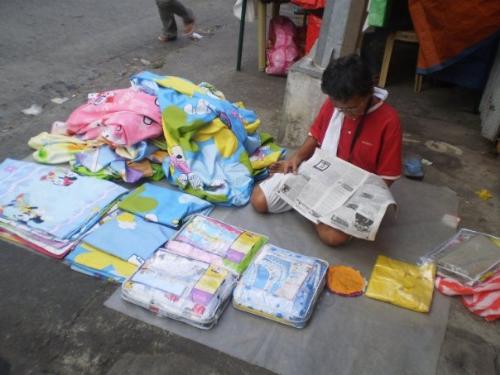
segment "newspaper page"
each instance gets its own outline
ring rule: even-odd
[[[315,223],[323,223],[358,238],[374,240],[381,222],[388,206],[395,203],[393,196],[382,178],[331,155],[321,149],[317,149],[314,155],[308,160],[302,163],[298,170],[298,174],[287,174],[277,191],[278,195],[300,213],[307,218]]]

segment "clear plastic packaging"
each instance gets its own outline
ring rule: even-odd
[[[225,268],[239,276],[248,266],[259,250],[267,241],[267,237],[262,235],[247,231],[225,223],[214,218],[201,215],[196,215],[189,220],[170,241],[166,244],[166,248],[169,252]]]
[[[420,257],[419,263],[435,262],[437,266],[437,271],[439,275],[453,278],[469,285],[474,285],[486,279],[490,276],[498,269],[500,269],[500,238],[487,234],[463,228],[458,231],[455,235],[421,258]]]
[[[236,277],[228,270],[209,264],[170,253],[161,248],[149,259],[129,278],[122,285],[122,298],[127,301],[149,310],[160,317],[166,317],[181,321],[201,329],[208,329],[213,327],[229,302],[231,294],[236,284]]]
[[[299,254],[269,244],[264,246],[254,261],[244,273],[233,294],[233,306],[238,309],[288,325],[298,328],[303,328],[311,316],[317,300],[325,284],[328,263],[323,260]]]

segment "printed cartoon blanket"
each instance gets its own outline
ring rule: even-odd
[[[142,72],[132,77],[131,81],[134,87],[139,88],[150,94],[156,95],[161,109],[163,131],[170,157],[163,162],[163,168],[168,181],[189,193],[213,202],[229,205],[242,206],[248,202],[252,191],[254,170],[262,167],[262,159],[258,168],[253,167],[249,157],[256,152],[259,156],[259,148],[262,143],[261,138],[256,131],[261,123],[254,112],[245,108],[241,105],[227,101],[222,93],[209,84],[203,83],[196,85],[187,80],[172,76],[160,76],[147,72]],[[267,165],[271,164],[281,152],[268,154]]]

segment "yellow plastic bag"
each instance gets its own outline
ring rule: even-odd
[[[435,264],[429,263],[419,266],[399,261],[383,256],[378,256],[376,263],[372,272],[366,293],[367,297],[391,303],[395,305],[419,312],[428,312],[431,306],[436,270]]]

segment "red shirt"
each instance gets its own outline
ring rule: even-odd
[[[400,177],[402,160],[402,133],[397,111],[385,102],[372,112],[366,114],[361,130],[354,146],[352,158],[350,155],[351,144],[360,119],[354,119],[344,116],[337,153],[337,157],[347,161],[365,170],[378,175],[383,178],[394,180]],[[329,123],[334,111],[334,105],[331,100],[327,99],[313,123],[310,129],[310,135],[321,145],[326,133]]]

